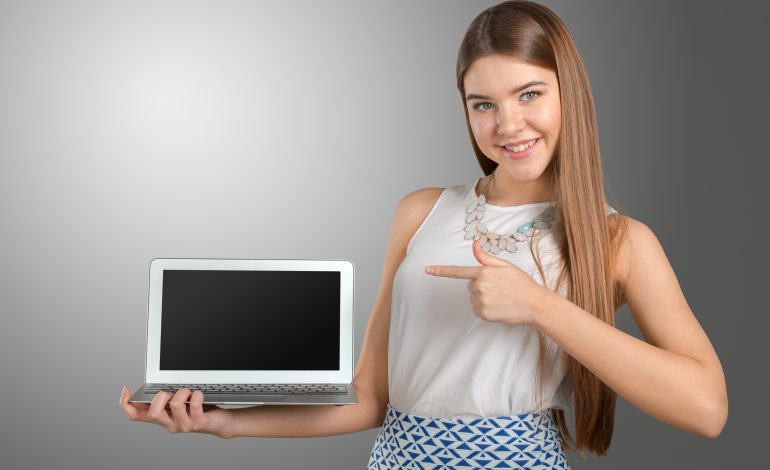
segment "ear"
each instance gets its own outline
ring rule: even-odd
[[[474,255],[480,264],[484,265],[497,266],[510,266],[514,264],[503,259],[496,257],[491,254],[484,251],[481,247],[479,239],[473,242],[472,247]]]

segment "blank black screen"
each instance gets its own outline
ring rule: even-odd
[[[199,270],[163,270],[160,370],[339,370],[340,312],[340,273],[336,271],[220,271]]]

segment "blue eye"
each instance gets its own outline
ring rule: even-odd
[[[532,98],[526,99],[523,101],[532,101],[533,98],[538,96],[542,94],[541,92],[537,91],[527,91],[520,95],[522,97],[530,95],[533,95]],[[483,111],[485,111],[492,108],[483,108],[482,110],[482,106],[487,105],[492,105],[493,107],[492,103],[486,102],[481,102],[474,105],[472,109]]]
[[[482,103],[478,103],[473,106],[474,109],[479,110],[482,105],[487,105],[487,104],[491,105],[491,103],[487,102],[480,102]],[[484,109],[480,109],[483,111],[487,110],[488,108]]]

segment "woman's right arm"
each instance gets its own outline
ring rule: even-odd
[[[120,404],[130,419],[160,424],[170,432],[199,432],[212,434],[224,438],[243,436],[262,437],[313,437],[337,435],[361,431],[381,426],[389,398],[388,385],[388,343],[392,290],[395,273],[405,256],[408,243],[435,203],[443,188],[426,188],[409,193],[399,202],[394,215],[387,244],[380,286],[367,326],[362,347],[353,382],[359,401],[353,405],[269,405],[227,410],[216,408],[203,412],[201,392],[192,393],[182,388],[174,395],[164,392],[159,393],[151,405],[138,406],[127,402],[129,394],[122,394]],[[189,397],[190,402],[189,411],[184,403]]]

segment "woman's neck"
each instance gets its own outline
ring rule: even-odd
[[[497,171],[486,188],[486,200],[489,204],[503,207],[520,205],[543,202],[550,202],[554,200],[550,182],[550,174],[545,172],[540,177],[533,181],[529,182],[522,182],[501,176],[501,172]],[[480,196],[481,185],[477,185],[476,192],[477,197]]]

